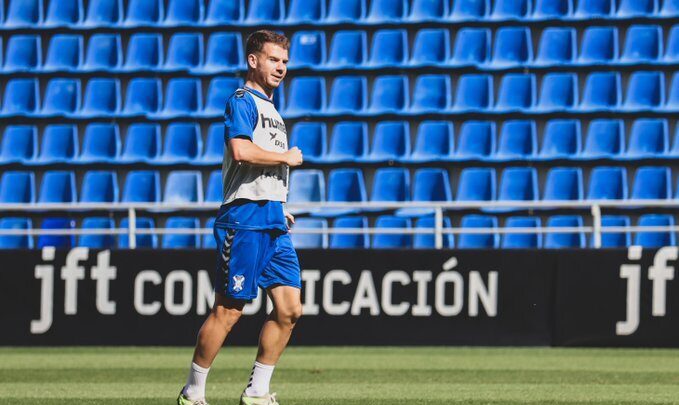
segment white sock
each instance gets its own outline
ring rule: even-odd
[[[190,400],[199,400],[205,398],[206,382],[209,370],[209,368],[204,368],[192,362],[186,385],[183,390],[183,394]]]
[[[248,385],[245,391],[245,394],[250,397],[260,397],[269,393],[270,386],[270,382],[274,369],[275,365],[266,365],[255,361]]]

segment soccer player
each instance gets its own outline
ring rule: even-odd
[[[269,385],[274,368],[287,344],[294,326],[301,314],[301,280],[299,263],[288,232],[288,221],[294,224],[294,218],[283,210],[288,191],[289,167],[300,166],[304,160],[299,148],[288,149],[286,128],[272,101],[273,93],[286,76],[288,59],[289,41],[285,36],[269,31],[256,31],[248,37],[246,47],[248,70],[245,87],[238,90],[227,100],[225,114],[225,153],[222,171],[224,189],[223,202],[214,224],[214,233],[219,251],[215,279],[215,302],[210,314],[200,329],[188,379],[178,398],[178,405],[205,405],[205,384],[210,367],[228,334],[240,318],[245,303],[257,297],[259,287],[264,289],[273,302],[273,310],[265,322],[260,334],[258,351],[250,379],[241,397],[240,405],[278,405],[275,395],[270,393]]]

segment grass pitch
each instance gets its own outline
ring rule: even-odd
[[[478,404],[679,404],[679,350],[667,350],[464,348],[314,348],[294,347],[288,349],[274,375],[272,385],[283,405],[407,405]],[[191,353],[191,348],[0,348],[0,404],[56,404],[74,402],[88,404],[172,404],[185,380]],[[227,347],[221,353],[211,371],[208,383],[208,400],[213,404],[238,404],[238,397],[248,377],[256,349]]]

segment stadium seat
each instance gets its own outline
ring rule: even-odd
[[[629,231],[623,232],[601,232],[601,248],[624,248],[631,245],[631,236]],[[611,227],[630,227],[630,219],[626,216],[603,215],[601,219],[601,224],[602,228]]]
[[[133,170],[128,173],[123,190],[122,202],[127,203],[147,202],[152,203],[160,202],[161,198],[160,191],[160,175],[158,171],[142,170]]]
[[[0,203],[35,203],[35,177],[32,172],[18,171],[4,171],[0,179]]]
[[[679,73],[674,73],[672,79],[670,86],[669,94],[667,103],[664,107],[665,111],[679,112]]]
[[[578,82],[576,73],[548,73],[543,76],[539,102],[536,109],[543,112],[567,111],[576,108],[578,101]]]
[[[203,0],[167,0],[167,13],[163,25],[168,26],[198,25],[202,21],[204,14],[204,9]]]
[[[41,249],[48,246],[64,249],[68,249],[76,245],[75,235],[54,235],[43,234],[38,236],[36,248]],[[67,230],[71,230],[76,228],[75,221],[71,219],[58,217],[50,217],[42,219],[41,229],[46,230],[54,230],[58,229]]]
[[[199,156],[203,148],[200,128],[198,124],[191,122],[174,122],[168,125],[164,139],[164,145],[162,154],[158,161],[164,163],[172,164],[177,163],[189,163],[199,158]]]
[[[635,235],[635,239],[634,244],[647,248],[657,248],[667,246],[676,246],[676,233],[673,231],[645,231],[647,232],[638,231]],[[660,227],[675,226],[674,216],[665,214],[644,214],[639,217],[637,225],[640,227]]]
[[[366,0],[329,0],[328,15],[326,21],[331,23],[348,22],[353,22],[362,20],[365,18],[367,9],[366,4]]]
[[[431,28],[433,29],[423,29],[417,32],[414,42],[412,55],[410,61],[410,65],[419,66],[430,65],[435,66],[447,63],[450,58],[450,31],[446,29]]]
[[[203,41],[203,35],[199,33],[175,33],[170,39],[167,54],[167,58],[164,65],[164,70],[189,70],[198,68],[202,63],[204,58]]]
[[[417,77],[413,94],[411,112],[420,113],[426,113],[430,112],[437,113],[450,109],[452,104],[451,99],[452,92],[451,87],[450,76],[446,75],[432,74],[425,74]]]
[[[634,183],[631,195],[631,199],[668,199],[672,198],[671,184],[672,180],[671,170],[667,167],[655,167],[646,166],[637,168],[635,176]]]
[[[48,171],[43,173],[42,177],[38,202],[41,203],[74,203],[77,201],[76,194],[76,186],[74,173],[69,171]]]
[[[373,235],[372,242],[372,249],[402,249],[411,248],[413,243],[413,238],[411,234],[399,233],[377,233]],[[400,228],[410,229],[412,227],[410,218],[406,218],[384,215],[379,217],[378,217],[375,223],[375,228],[387,229]]]
[[[31,71],[40,68],[42,64],[42,60],[41,37],[36,35],[11,35],[7,42],[7,47],[5,55],[4,71]]]
[[[410,175],[408,170],[404,168],[380,168],[375,171],[373,179],[372,188],[370,195],[370,202],[402,202],[410,200]],[[383,210],[377,208],[375,210]]]
[[[373,23],[399,22],[407,16],[408,12],[408,5],[409,1],[405,0],[371,0],[369,13],[367,17],[367,21]]]
[[[494,122],[482,121],[466,121],[461,126],[456,158],[461,159],[484,159],[489,157],[495,153],[496,147],[496,126]]]
[[[539,199],[537,176],[537,172],[535,168],[521,167],[510,167],[503,170],[499,191],[498,199],[508,201],[533,201]]]
[[[550,249],[575,248],[585,248],[586,245],[584,232],[580,231],[579,232],[565,233],[546,233],[544,247]],[[548,218],[547,227],[552,227],[583,228],[583,222],[582,217],[573,215],[559,215]]]
[[[679,15],[679,2],[676,1],[678,0],[664,0],[663,3],[662,8],[660,12],[660,15],[666,17],[675,17]]]
[[[616,60],[619,53],[618,30],[614,27],[605,27],[595,26],[586,28],[583,33],[581,49],[579,60],[580,64],[607,64]]]
[[[609,158],[619,156],[624,152],[624,135],[623,120],[596,119],[591,121],[589,127],[585,145],[582,155],[583,158]]]
[[[87,171],[83,177],[80,195],[80,202],[85,203],[109,203],[118,202],[119,198],[119,192],[116,172],[112,171]]]
[[[587,200],[620,200],[627,199],[628,195],[628,189],[627,172],[625,168],[617,167],[608,167],[600,166],[592,169],[590,175]]]
[[[456,195],[457,201],[491,201],[496,199],[497,185],[495,169],[491,168],[463,168],[460,173],[458,182]]]
[[[64,163],[72,161],[78,156],[79,150],[79,145],[77,131],[77,126],[68,124],[52,124],[45,127],[43,133],[38,162],[43,163]]]
[[[412,201],[419,202],[448,202],[453,201],[453,199],[448,172],[444,169],[432,168],[422,168],[415,171],[413,183]],[[416,208],[402,208],[397,211],[397,215],[415,217],[434,214],[434,208]]]
[[[578,19],[601,18],[605,18],[611,15],[615,8],[615,4],[614,0],[579,0],[577,3],[577,7],[575,15]]]
[[[658,8],[658,0],[621,0],[617,12],[617,16],[625,18],[632,17],[642,17],[654,14]]]
[[[369,62],[369,66],[376,67],[398,67],[406,63],[409,57],[408,50],[408,44],[407,31],[403,29],[385,29],[376,31],[372,39],[371,52]]]
[[[571,0],[535,0],[535,8],[533,12],[532,18],[537,20],[550,19],[561,19],[568,18],[572,12],[572,8],[573,6]]]
[[[409,126],[406,122],[400,121],[382,121],[376,124],[373,137],[373,141],[370,153],[366,158],[367,161],[374,162],[398,161],[406,157],[410,154],[410,135]]]
[[[632,73],[629,78],[625,100],[624,109],[629,111],[656,110],[665,104],[665,75],[661,72],[646,72],[638,71]]]
[[[663,53],[662,42],[662,31],[659,26],[651,25],[632,25],[627,31],[625,46],[620,61],[624,63],[647,63],[657,61]]]
[[[334,80],[331,88],[329,105],[326,111],[331,114],[342,114],[357,113],[362,111],[367,108],[367,85],[367,79],[363,76],[337,76]]]
[[[538,54],[534,64],[542,66],[570,64],[573,63],[577,55],[577,51],[576,32],[574,28],[549,27],[542,31],[539,44]]]
[[[291,41],[290,60],[288,67],[316,67],[325,63],[326,57],[326,44],[325,33],[322,31],[298,31],[293,34]]]
[[[339,30],[333,36],[330,51],[330,55],[327,64],[328,67],[335,68],[352,68],[360,66],[367,62],[367,36],[365,31],[345,31]]]
[[[435,233],[415,234],[413,238],[413,249],[433,249],[436,247],[435,238]],[[431,228],[435,228],[435,218],[432,216],[427,216],[416,219],[415,229]],[[452,234],[442,234],[442,248],[446,249],[450,249],[454,247],[454,238]],[[443,217],[443,229],[451,228],[451,222],[449,217]]]
[[[26,163],[37,158],[37,144],[38,146],[37,130],[35,126],[23,125],[6,125],[0,147],[0,163],[6,163],[15,162]]]
[[[167,177],[163,194],[165,203],[199,203],[203,201],[203,190],[201,173],[198,171],[171,171]]]
[[[210,35],[208,40],[205,64],[203,65],[202,70],[208,72],[213,72],[236,69],[244,65],[243,54],[244,54],[243,45],[243,41],[240,33],[236,32],[218,32]]]
[[[577,157],[580,153],[582,145],[580,120],[571,119],[556,119],[547,121],[544,128],[542,147],[539,156],[542,159],[572,159]]]
[[[4,24],[5,27],[10,28],[29,27],[39,25],[43,19],[43,0],[8,0],[7,11],[7,15]]]
[[[481,65],[486,63],[489,59],[491,46],[491,34],[489,29],[485,28],[465,28],[460,29],[456,35],[452,60],[452,64],[457,65]]]
[[[530,0],[495,0],[493,9],[490,18],[497,20],[521,20],[527,17],[531,12],[531,5]]]
[[[491,233],[460,233],[457,248],[462,249],[477,249],[498,248],[500,244],[500,240],[499,235],[495,232]],[[459,227],[468,229],[481,228],[491,228],[496,229],[498,225],[497,217],[471,214],[463,216]]]
[[[583,99],[580,108],[586,111],[608,111],[618,107],[621,102],[621,81],[619,73],[611,72],[595,72],[589,74],[586,80]]]
[[[37,79],[11,79],[6,82],[3,103],[3,115],[28,115],[33,113],[38,109],[40,104],[39,87]]]
[[[542,234],[535,232],[537,233],[505,233],[502,238],[501,248],[506,249],[534,249],[541,248],[542,242]],[[508,217],[505,222],[505,228],[537,228],[541,226],[541,220],[537,217]]]
[[[247,13],[246,22],[250,24],[273,23],[277,22],[283,19],[285,15],[285,2],[282,0],[249,0],[249,7]]]
[[[158,124],[144,123],[133,123],[128,128],[121,160],[125,162],[152,162],[157,158],[160,152],[160,141],[161,143],[160,127]]]
[[[412,153],[406,160],[416,162],[450,161],[454,159],[454,130],[451,122],[443,121],[422,121],[419,126],[415,146]]]
[[[449,19],[456,21],[470,21],[483,20],[490,12],[490,0],[455,0],[453,3],[453,8],[452,13]]]
[[[290,0],[290,6],[288,11],[287,22],[292,24],[313,23],[320,22],[325,17],[326,13],[325,7],[326,5],[326,0]]]
[[[77,70],[82,63],[83,59],[83,38],[81,35],[61,34],[57,34],[52,37],[50,41],[45,63],[42,69],[46,71],[72,71]]]
[[[328,236],[326,231],[328,226],[326,219],[310,218],[298,218],[292,228],[291,238],[293,246],[297,249],[324,249],[328,247]],[[302,229],[313,230],[321,230],[321,233],[298,233],[294,230],[304,230]]]
[[[409,92],[408,77],[401,75],[387,75],[383,76],[378,76],[374,81],[371,93],[372,97],[370,105],[370,111],[375,114],[384,113],[397,113],[402,111],[408,107],[409,103]]]
[[[583,200],[584,195],[583,190],[583,176],[581,168],[553,167],[548,172],[544,190],[543,200],[548,201],[561,201],[572,200],[576,201]]]
[[[462,74],[458,80],[456,89],[454,109],[458,111],[482,111],[490,108],[493,103],[493,91],[492,76],[487,74]]]
[[[163,111],[159,114],[164,117],[181,116],[183,115],[188,116],[193,115],[202,110],[202,92],[200,79],[188,78],[172,78],[168,81]]]
[[[203,234],[202,239],[202,249],[216,249],[217,245],[213,233],[208,234]],[[205,224],[205,228],[214,229],[215,217],[211,217],[207,219]]]
[[[532,108],[536,101],[536,83],[534,74],[509,73],[503,76],[501,82],[497,102],[495,109],[501,112],[528,110]]]
[[[160,79],[156,78],[147,78],[135,77],[128,81],[126,94],[125,105],[122,115],[145,115],[157,113],[160,109],[162,104],[162,85]]]
[[[158,247],[158,236],[155,234],[135,234],[136,244],[136,248],[152,248],[154,249]],[[135,227],[138,229],[144,229],[146,230],[155,228],[155,221],[151,218],[137,217],[135,221]],[[119,248],[125,249],[130,247],[129,239],[129,235],[127,234],[121,234],[118,239]],[[129,229],[129,218],[123,218],[120,224],[120,228],[125,229]]]
[[[87,27],[92,27],[115,26],[119,24],[123,15],[122,0],[89,0],[85,21],[83,25]]]
[[[200,164],[210,165],[219,164],[223,161],[225,141],[224,140],[224,128],[222,123],[214,123],[209,126],[206,140],[204,144],[204,151],[199,161],[193,163]],[[310,161],[305,149],[305,160]]]
[[[534,121],[530,120],[509,120],[504,122],[501,132],[499,140],[497,153],[494,157],[499,160],[511,160],[515,159],[526,160],[532,159],[537,153],[537,144],[536,125]]]
[[[117,70],[122,64],[122,45],[120,36],[116,34],[99,33],[90,35],[84,64],[80,69],[86,71],[94,71],[98,70],[105,71]]]
[[[50,80],[47,84],[43,106],[41,113],[45,115],[68,115],[76,113],[80,109],[81,89],[80,79],[55,78]]]
[[[493,53],[493,65],[502,67],[523,65],[533,60],[533,53],[531,39],[531,34],[528,28],[522,27],[502,27],[496,30]],[[499,0],[508,4],[514,2],[519,2],[519,0]]]
[[[109,249],[115,247],[115,236],[112,234],[85,234],[78,237],[78,246],[94,249]],[[111,230],[115,228],[115,224],[113,219],[106,217],[88,217],[83,219],[81,226],[82,230],[89,230],[100,229]]]
[[[679,24],[672,26],[669,32],[668,37],[664,60],[669,63],[676,63],[679,59]],[[678,11],[679,13],[679,1],[677,1]]]
[[[368,150],[368,134],[367,136],[368,127],[365,122],[339,122],[334,125],[330,140],[329,150],[327,155],[323,157],[322,162],[329,163],[334,163],[360,160],[367,156]]]
[[[85,90],[85,94],[82,109],[79,114],[84,117],[90,117],[101,116],[106,117],[116,115],[120,109],[122,105],[120,83],[118,79],[108,78],[93,78],[89,80]]]
[[[411,5],[410,12],[408,19],[414,22],[439,21],[447,18],[449,14],[449,2],[445,0],[413,0]]]
[[[331,233],[329,247],[333,249],[368,249],[370,246],[370,238],[366,232],[359,232],[361,233],[348,234]],[[335,228],[360,228],[365,229],[369,226],[367,217],[361,216],[348,216],[335,219],[333,226]]]
[[[236,90],[242,86],[242,82],[240,78],[224,77],[215,77],[210,82],[207,91],[205,106],[202,115],[209,116],[221,117],[223,116],[227,100]]]
[[[79,163],[91,163],[95,162],[104,163],[117,163],[121,148],[121,143],[118,124],[96,123],[87,124],[84,135],[82,151],[78,159]]]
[[[0,249],[33,249],[33,237],[28,235],[20,236],[22,235],[0,235]],[[28,218],[7,217],[0,219],[0,229],[7,230],[13,229],[18,230],[28,230],[32,229],[32,221]]]
[[[162,38],[159,34],[147,33],[136,33],[131,35],[126,49],[127,49],[125,60],[124,69],[129,70],[146,70],[151,71],[159,68],[163,61],[163,51]]]
[[[322,171],[314,169],[300,169],[291,172],[289,186],[288,203],[292,204],[296,203],[319,202],[325,201],[325,179]],[[294,214],[310,212],[308,209],[290,209],[289,211]]]
[[[166,249],[175,249],[200,248],[200,238],[198,234],[166,233],[168,234],[163,235],[161,248]],[[201,228],[199,219],[194,217],[171,217],[166,220],[165,226],[168,230],[175,229],[190,229],[192,230]]]
[[[127,26],[156,26],[160,24],[164,17],[164,0],[129,0],[124,24]]]
[[[666,119],[639,119],[634,121],[632,126],[628,148],[626,155],[627,158],[637,159],[659,157],[663,157],[669,153],[669,145],[668,124]]]
[[[361,169],[347,168],[349,169],[335,169],[330,172],[328,180],[328,189],[327,193],[328,197],[327,202],[363,202],[367,201],[364,179]],[[317,215],[329,217],[354,214],[360,210],[352,208],[324,208],[317,213]]]
[[[214,170],[209,174],[207,186],[205,191],[205,195],[204,202],[214,202],[221,203],[223,199],[223,195],[222,176],[221,170]]]
[[[323,158],[327,152],[327,128],[325,123],[313,122],[299,122],[293,126],[290,138],[290,147],[297,147],[304,152],[304,160],[311,163],[316,162]],[[217,134],[222,136],[219,140],[223,146],[223,134]],[[221,153],[219,158],[221,161]]]
[[[307,114],[318,113],[324,109],[326,104],[326,86],[324,77],[308,76],[296,77],[291,80],[287,103],[286,116],[302,116]]]

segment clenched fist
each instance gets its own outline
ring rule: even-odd
[[[283,153],[285,154],[286,164],[291,167],[300,166],[303,162],[303,155],[301,151],[298,147],[294,147]]]

